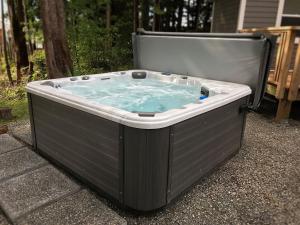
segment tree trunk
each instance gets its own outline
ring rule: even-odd
[[[196,2],[195,13],[195,19],[194,23],[195,27],[195,31],[196,31],[198,30],[199,22],[200,8],[201,0],[197,0]]]
[[[187,3],[186,10],[187,8],[187,17],[186,15],[187,23],[187,30],[189,30],[190,26],[190,15],[191,13],[190,0],[188,0]]]
[[[5,0],[1,0],[1,12],[2,28],[2,40],[4,56],[6,67],[6,71],[10,84],[13,85],[13,81],[12,77],[9,63],[8,59],[7,46],[6,37],[6,33],[4,17],[4,12],[3,1]]]
[[[4,134],[8,132],[8,128],[7,125],[0,125],[0,134]]]
[[[159,31],[160,29],[160,25],[161,21],[159,20],[161,20],[160,16],[156,11],[156,10],[160,10],[160,0],[155,0],[154,3],[154,10],[153,21],[153,25],[152,30],[155,31]]]
[[[26,5],[26,0],[22,0],[23,4],[24,12],[24,23],[26,27],[28,40],[27,39],[28,43],[28,54],[31,54],[29,55],[33,54],[33,50],[31,36],[30,26],[29,25],[27,12]]]
[[[41,15],[43,28],[45,51],[46,55],[47,73],[49,78],[56,78],[68,76],[73,73],[72,62],[68,46],[67,41],[65,30],[65,19],[64,4],[64,0],[41,0]]]
[[[23,0],[17,0],[17,6],[16,10],[20,28],[18,35],[19,35],[19,40],[20,58],[20,66],[21,68],[29,66],[29,63],[28,54],[26,41],[24,29],[26,24],[25,13],[24,3]]]
[[[111,4],[110,0],[107,0],[106,7],[106,27],[108,30],[111,26]]]
[[[168,10],[168,9],[166,6],[167,12],[164,17],[165,17],[165,25],[164,29],[162,25],[162,27],[164,31],[170,31],[171,16],[172,14],[171,10]]]
[[[17,6],[15,6],[15,4],[14,0],[9,0],[7,1],[9,14],[11,25],[13,40],[14,44],[17,49],[16,53],[19,54],[21,60],[20,63],[20,67],[24,67],[28,66],[28,57],[26,43],[25,34],[23,30],[24,28],[24,9],[23,5],[22,0],[17,0]]]
[[[173,31],[176,31],[176,23],[177,19],[176,8],[175,6],[172,12],[172,27]],[[177,7],[177,4],[176,5]]]
[[[133,3],[133,32],[136,32],[138,27],[139,27],[139,9],[138,11],[139,5],[139,0],[134,0]]]
[[[13,43],[12,37],[8,36],[7,39],[8,39],[7,46],[8,58],[10,61],[14,60]]]
[[[147,30],[149,27],[149,0],[144,0],[142,4],[142,22],[143,28]]]
[[[183,9],[184,5],[184,1],[179,0],[178,16],[177,21],[178,21],[177,24],[177,29],[175,30],[180,31],[181,29],[182,23]]]
[[[109,35],[106,39],[105,47],[106,45],[105,51],[106,51],[110,61],[109,66],[111,71],[113,70],[112,55],[112,34],[110,29],[111,27],[111,0],[107,0],[106,5],[106,24],[107,34]]]
[[[13,36],[14,48],[16,56],[17,72],[17,81],[18,83],[21,79],[21,68],[30,66],[29,65],[28,56],[26,43],[25,34],[23,30],[24,26],[24,9],[22,0],[17,0],[17,6],[15,6],[14,1],[15,0],[9,0],[7,1],[9,14],[11,24],[11,28]]]
[[[0,119],[9,120],[13,118],[12,113],[12,109],[8,107],[0,107]]]

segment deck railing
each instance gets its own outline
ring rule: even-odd
[[[247,33],[261,33],[269,35],[273,35],[278,37],[277,44],[278,42],[277,52],[275,60],[275,66],[274,70],[270,71],[268,81],[268,85],[267,92],[270,94],[275,96],[279,101],[276,117],[277,121],[288,117],[291,109],[291,105],[293,101],[300,100],[300,91],[299,93],[300,85],[300,49],[299,38],[296,37],[300,35],[300,26],[286,26],[284,27],[276,27],[260,28],[246,29],[240,30],[240,32]],[[295,49],[295,43],[298,45],[294,62],[292,61],[293,57],[293,52]],[[290,65],[294,65],[291,71],[290,69]]]

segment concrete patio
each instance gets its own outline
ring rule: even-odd
[[[0,135],[0,205],[1,209],[0,214],[0,224],[34,224],[38,225],[43,224],[117,224],[123,225],[127,223],[125,220],[99,200],[97,196],[50,164],[31,150],[29,143],[17,141],[15,138],[8,134]],[[30,140],[22,137],[30,137],[28,127],[23,127],[22,131],[28,130],[26,135],[22,136],[17,130],[13,130],[22,140],[31,142]]]
[[[250,113],[248,117],[243,147],[235,157],[210,175],[204,178],[190,191],[178,199],[175,203],[157,212],[145,215],[136,215],[119,209],[55,167],[39,156],[30,149],[31,141],[28,122],[10,127],[10,135],[6,134],[0,136],[0,224],[92,224],[247,224],[299,224],[300,214],[300,122],[292,120],[280,123],[273,123],[271,119],[255,113]]]

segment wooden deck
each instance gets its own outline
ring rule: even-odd
[[[268,83],[266,88],[266,92],[271,95],[275,96],[276,94],[276,89],[278,85],[278,83],[275,79],[274,70],[270,70],[270,72],[268,78]],[[289,72],[285,87],[285,95],[289,95],[288,94],[290,88],[290,84],[291,84],[293,70],[289,70]],[[298,86],[298,92],[295,99],[296,101],[300,101],[300,83]]]
[[[300,45],[298,42],[295,59],[294,58],[292,62],[292,57],[293,49],[295,45],[295,41],[300,32],[300,26],[289,26],[285,27],[275,27],[252,29],[244,29],[239,32],[246,33],[263,33],[261,34],[276,36],[278,45],[277,51],[275,57],[275,69],[270,71],[268,79],[267,89],[267,93],[268,93],[276,97],[279,101],[276,117],[275,119],[278,121],[287,117],[288,119],[291,108],[292,102],[300,100]],[[294,65],[292,70],[290,70],[290,65]]]

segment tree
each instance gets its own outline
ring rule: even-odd
[[[195,31],[197,31],[199,24],[200,7],[200,5],[202,1],[200,0],[196,0],[195,15],[194,25],[195,27]]]
[[[160,31],[161,29],[161,14],[162,14],[160,6],[160,0],[154,0],[154,10],[153,21],[152,30],[155,31]]]
[[[15,55],[16,55],[17,78],[17,83],[20,82],[22,74],[21,73],[21,68],[28,67],[29,65],[28,55],[26,42],[24,30],[24,26],[25,18],[23,1],[21,0],[16,0],[16,6],[14,0],[9,0],[7,1],[8,7],[8,12],[9,14],[13,39]]]
[[[180,31],[181,30],[182,22],[183,13],[184,1],[178,0],[178,13],[177,24],[176,31]]]
[[[133,3],[133,31],[136,32],[138,27],[139,27],[139,9],[138,11],[139,5],[139,0],[134,0]]]
[[[106,27],[108,30],[111,26],[111,1],[109,0],[107,0],[106,5]]]
[[[68,76],[72,74],[73,72],[72,62],[68,46],[67,41],[65,30],[65,23],[64,0],[41,0],[41,13],[42,23],[44,38],[46,58],[47,69],[48,77],[52,79],[52,78],[56,78]]]
[[[43,35],[42,34],[41,26],[40,9],[40,0],[23,0],[24,2],[25,14],[26,22],[25,20],[27,31],[27,38],[29,46],[29,50],[30,50],[32,54],[36,48],[36,40],[41,40]]]
[[[1,0],[1,12],[2,28],[2,40],[4,56],[6,66],[6,70],[9,81],[11,85],[13,85],[13,81],[12,77],[9,63],[8,58],[7,47],[6,38],[6,34],[4,12],[4,6],[3,1],[5,0]]]
[[[143,28],[147,30],[149,27],[149,0],[144,0],[142,3],[142,24]]]

